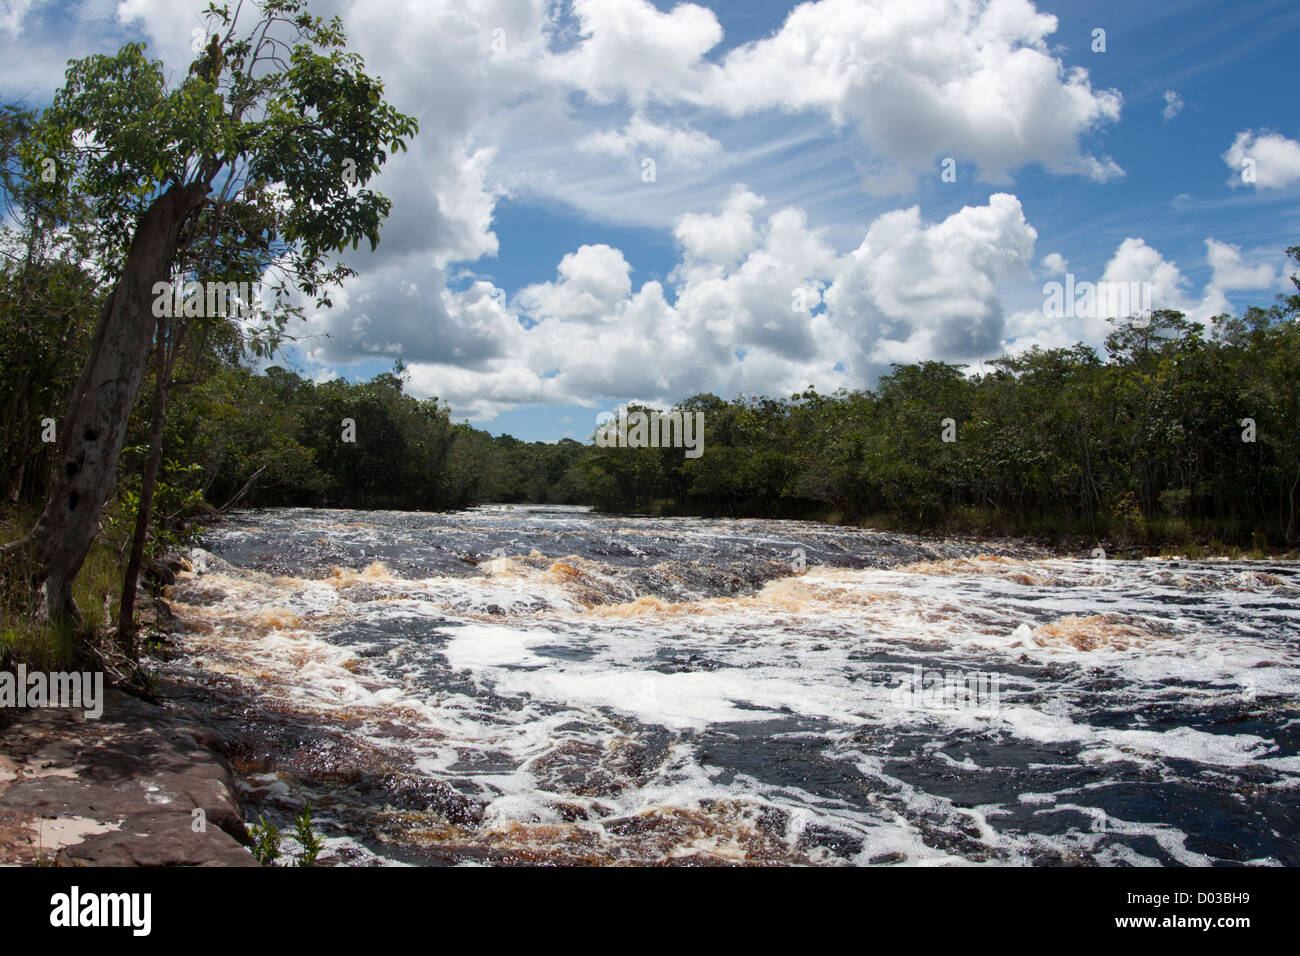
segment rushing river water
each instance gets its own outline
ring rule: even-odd
[[[307,798],[334,862],[963,864],[1300,864],[1300,568],[1288,562],[1062,560],[1018,544],[999,547],[784,521],[627,518],[590,514],[581,509],[499,506],[451,514],[286,510],[241,513],[213,530],[168,595],[181,623],[167,675],[230,739],[247,809],[285,825]]]

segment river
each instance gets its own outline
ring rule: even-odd
[[[553,506],[495,506],[448,514],[281,509],[238,513],[209,531],[167,596],[180,623],[163,670],[172,694],[202,712],[229,741],[246,811],[286,825],[306,799],[328,846],[321,860],[344,864],[869,864],[1300,865],[1300,570],[1294,562],[1072,559],[1023,545],[925,538],[791,521],[624,517]]]

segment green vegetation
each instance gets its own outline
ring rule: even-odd
[[[336,258],[365,239],[373,250],[392,204],[366,185],[417,130],[416,121],[383,100],[383,82],[366,74],[361,56],[349,51],[340,20],[311,15],[304,0],[264,0],[253,7],[210,4],[205,12],[209,42],[184,75],[146,57],[144,44],[127,43],[114,55],[93,55],[71,62],[51,104],[37,116],[13,107],[0,122],[0,174],[26,253],[12,263],[18,281],[17,312],[41,307],[33,290],[43,276],[51,276],[81,304],[98,304],[93,338],[59,416],[58,458],[35,529],[9,549],[31,551],[39,614],[83,620],[71,586],[94,541],[114,487],[128,426],[147,371],[153,378],[135,525],[122,588],[121,648],[134,654],[134,599],[162,456],[162,436],[175,370],[185,357],[198,364],[211,348],[264,354],[275,346],[288,320],[302,314],[304,301],[328,308],[330,291],[354,272]]]
[[[324,846],[323,839],[311,829],[311,806],[309,801],[295,819],[295,838],[302,848],[302,853],[297,859],[295,865],[299,867],[311,867],[315,865],[317,857]]]
[[[1120,322],[1107,340],[1105,358],[1084,345],[1002,357],[978,375],[937,361],[897,367],[872,390],[821,395],[811,389],[788,400],[697,395],[674,407],[705,413],[704,456],[687,459],[681,449],[528,443],[450,423],[446,405],[405,395],[402,364],[366,383],[311,383],[278,368],[261,375],[228,366],[185,396],[168,428],[168,448],[196,468],[179,485],[214,502],[432,509],[461,507],[481,501],[587,503],[612,511],[813,518],[913,530],[1015,534],[1179,548],[1262,549],[1293,546],[1300,532],[1300,432],[1300,294],[1239,317],[1220,316],[1205,330],[1172,311],[1157,312],[1146,326]],[[356,421],[356,443],[341,441],[343,418]]]
[[[278,826],[267,821],[263,815],[259,815],[258,822],[248,827],[249,834],[253,841],[251,852],[262,866],[274,866],[282,857],[282,836]],[[299,867],[315,867],[317,858],[324,845],[322,838],[311,828],[311,809],[309,801],[295,818],[294,838],[303,850],[292,865]]]
[[[1157,312],[1146,327],[1121,321],[1106,342],[1106,359],[1084,345],[1002,357],[978,375],[937,361],[897,367],[872,390],[820,395],[810,390],[787,401],[697,396],[676,407],[706,412],[704,456],[687,460],[679,449],[594,448],[579,464],[588,490],[602,508],[700,514],[810,517],[917,530],[1024,534],[1180,547],[1213,543],[1257,550],[1295,545],[1300,526],[1300,295],[1290,295],[1240,318],[1219,316],[1206,331],[1175,312]],[[1300,265],[1300,246],[1287,251]]]
[[[252,854],[259,863],[264,866],[272,866],[281,854],[281,839],[278,826],[265,820],[264,816],[259,815],[258,822],[247,828],[253,841]]]
[[[193,471],[182,474],[179,463],[173,471],[172,497],[197,505],[198,497],[216,507],[286,505],[433,510],[463,507],[485,501],[578,501],[577,492],[565,479],[584,447],[578,443],[525,443],[451,423],[447,406],[434,398],[419,400],[405,393],[406,372],[399,361],[393,370],[357,385],[340,380],[317,384],[274,366],[258,376],[238,365],[225,367],[179,397],[168,421],[165,442],[170,459],[187,462]]]
[[[121,584],[123,561],[110,533],[105,532],[97,539],[74,583],[74,594],[85,611],[85,623],[79,627],[69,621],[39,620],[34,612],[32,591],[26,585],[30,571],[23,567],[21,555],[6,555],[0,581],[0,667],[7,667],[11,661],[22,661],[36,669],[50,671],[77,669],[90,663],[85,656],[85,639],[88,634],[104,635],[117,613],[117,597]],[[0,520],[0,544],[17,539],[35,517],[29,507]]]

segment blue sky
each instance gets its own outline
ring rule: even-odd
[[[664,404],[700,391],[785,395],[802,388],[868,387],[895,362],[937,358],[971,365],[1024,347],[1102,342],[1105,316],[1052,317],[1043,309],[1045,281],[1147,281],[1157,306],[1180,308],[1195,320],[1268,302],[1285,287],[1284,246],[1300,244],[1300,116],[1293,107],[1300,12],[1295,2],[1066,2],[1007,0],[827,0],[801,5],[731,2],[695,6],[632,0],[460,0],[407,6],[395,0],[319,3],[318,10],[340,12],[350,36],[397,105],[421,117],[422,135],[380,178],[395,207],[378,251],[348,257],[358,272],[329,313],[312,314],[287,362],[312,377],[366,377],[404,359],[414,392],[446,398],[456,418],[528,439],[587,438],[598,414],[630,399]],[[47,103],[66,60],[139,39],[182,76],[202,4],[156,0],[62,4],[6,0],[0,11],[0,82],[5,98]],[[793,307],[795,290],[807,291],[808,311]],[[1093,51],[1095,29],[1105,30],[1105,52]]]

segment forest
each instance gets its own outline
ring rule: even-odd
[[[822,395],[811,389],[787,399],[694,396],[679,407],[706,413],[705,455],[693,461],[676,449],[591,448],[578,463],[576,486],[597,507],[698,514],[804,517],[929,531],[1002,533],[1121,541],[1171,546],[1209,542],[1262,549],[1294,545],[1300,484],[1300,295],[1292,294],[1238,317],[1217,316],[1207,330],[1173,311],[1156,311],[1147,322],[1117,321],[1102,353],[1083,344],[998,358],[977,371],[939,362],[898,365],[873,388]],[[1300,248],[1290,248],[1290,257],[1300,265]]]
[[[811,389],[790,398],[690,396],[673,407],[705,414],[705,454],[694,460],[675,448],[597,447],[592,441],[526,442],[454,422],[445,402],[408,395],[402,363],[366,382],[314,382],[274,364],[257,373],[246,350],[209,344],[186,351],[165,415],[153,539],[220,509],[277,505],[443,511],[488,502],[586,504],[608,511],[809,518],[930,530],[1088,536],[1165,543],[1204,537],[1239,546],[1284,547],[1296,541],[1300,484],[1300,294],[1238,317],[1219,316],[1207,331],[1174,312],[1157,312],[1148,326],[1118,323],[1102,355],[1083,345],[998,358],[980,372],[938,362],[898,366],[874,388],[823,394]],[[9,505],[34,507],[48,491],[57,444],[42,441],[42,421],[55,415],[72,384],[93,329],[95,302],[78,298],[91,280],[65,261],[26,266],[24,246],[11,235],[0,302],[5,423],[0,486]],[[152,425],[150,403],[142,400],[132,414],[111,512],[133,517]],[[18,293],[39,283],[47,302],[36,314]],[[44,269],[44,280],[24,278],[26,268]],[[353,421],[353,441],[345,441],[344,420]]]

